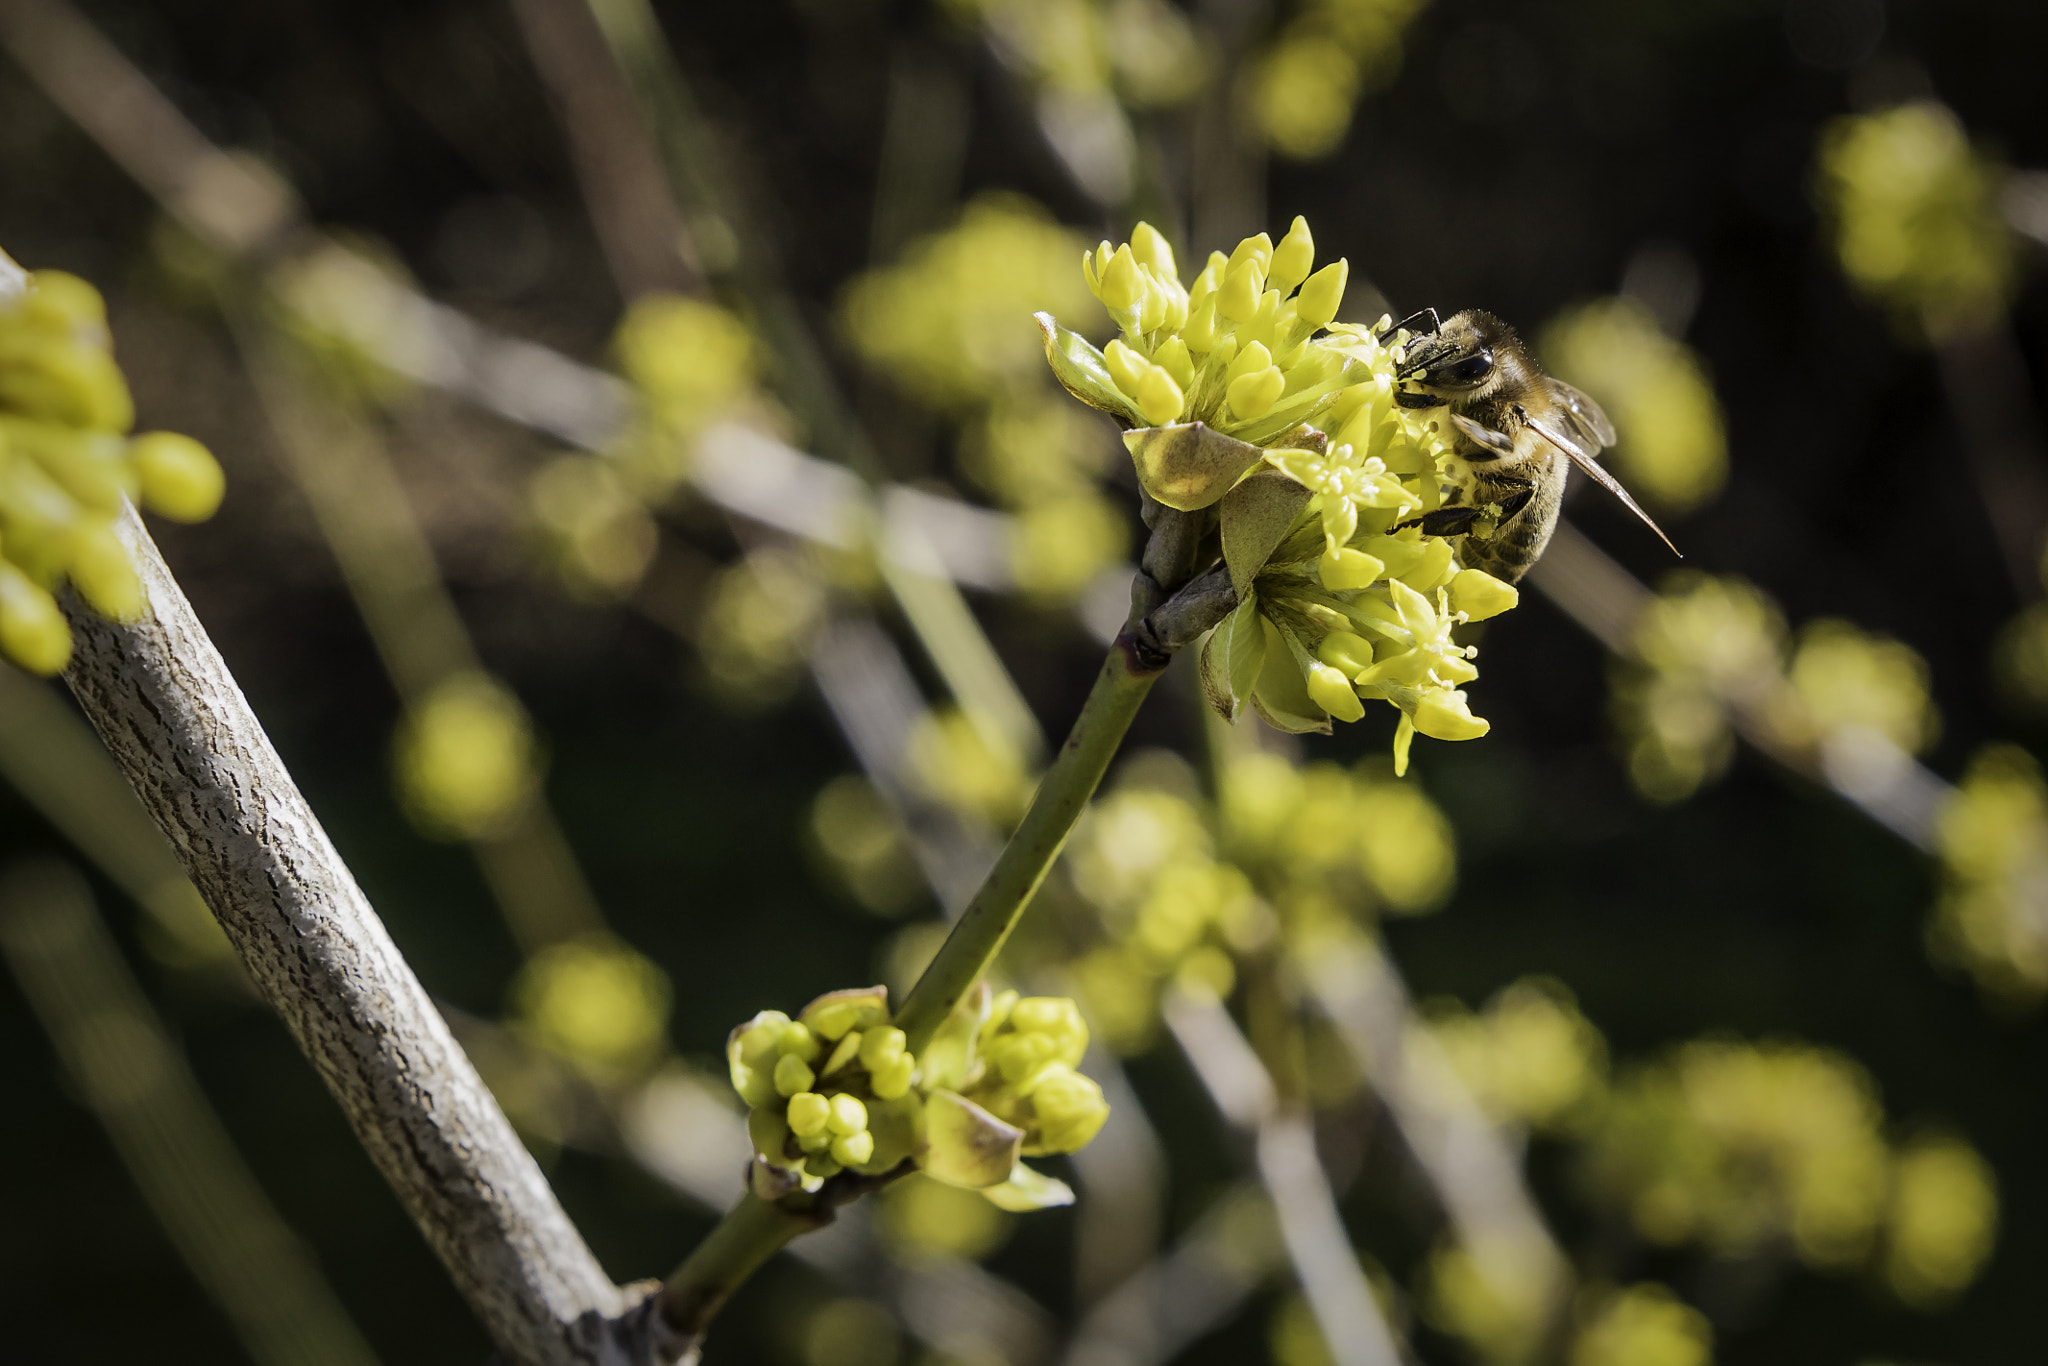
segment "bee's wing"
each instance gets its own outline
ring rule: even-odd
[[[1616,478],[1600,465],[1595,458],[1598,449],[1586,450],[1578,441],[1566,438],[1541,421],[1531,420],[1528,426],[1567,455],[1579,469],[1605,487],[1657,534],[1673,552],[1683,558],[1669,538],[1654,521],[1634,500]],[[1600,415],[1600,422],[1605,425],[1604,415]],[[1598,414],[1597,407],[1592,410]]]
[[[1596,401],[1574,386],[1553,378],[1549,382],[1565,417],[1566,432],[1557,434],[1578,438],[1589,458],[1597,455],[1599,449],[1616,445],[1617,434],[1610,420]]]

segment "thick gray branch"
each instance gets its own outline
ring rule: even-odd
[[[78,644],[65,679],[241,955],[251,976],[339,1101],[353,1129],[497,1342],[512,1359],[535,1366],[622,1360],[610,1324],[630,1298],[607,1278],[335,851],[131,508],[120,527],[142,578],[150,608],[135,625],[109,623],[70,599],[65,606]]]

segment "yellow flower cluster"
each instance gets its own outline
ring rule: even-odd
[[[401,803],[415,826],[430,835],[453,839],[483,838],[502,831],[532,798],[541,777],[540,750],[528,716],[516,696],[499,681],[480,671],[468,671],[445,678],[417,705],[410,708],[393,739],[394,770]]]
[[[1257,753],[1234,756],[1221,768],[1219,802],[1212,809],[1179,759],[1157,752],[1135,755],[1078,828],[1068,856],[1075,888],[1100,917],[1106,939],[1084,953],[1072,967],[1084,998],[1110,1045],[1123,1054],[1142,1052],[1154,1039],[1161,988],[1168,982],[1223,998],[1235,987],[1238,961],[1272,947],[1278,934],[1288,951],[1311,956],[1334,935],[1352,934],[1371,911],[1412,915],[1434,909],[1449,892],[1456,867],[1451,825],[1422,791],[1384,776],[1383,763],[1348,770],[1327,762],[1300,768],[1277,756]]]
[[[68,580],[97,612],[121,620],[143,610],[142,586],[113,526],[125,499],[135,498],[151,511],[182,522],[211,517],[225,492],[223,474],[210,453],[190,438],[163,432],[128,438],[135,412],[125,380],[112,358],[104,301],[90,284],[56,270],[25,275],[0,253],[0,654],[32,672],[53,675],[67,665],[72,637],[53,595]]]
[[[1718,496],[1728,473],[1724,414],[1702,360],[1688,345],[1666,335],[1648,309],[1633,299],[1618,297],[1584,303],[1553,320],[1545,329],[1541,349],[1559,376],[1600,395],[1622,438],[1606,460],[1616,466],[1625,483],[1651,504],[1682,515]]]
[[[1099,1085],[1076,1070],[1087,1050],[1088,1030],[1071,998],[1021,997],[1013,990],[997,995],[977,1041],[984,1065],[980,1079],[971,1081],[963,1094],[993,1115],[1023,1130],[1022,1155],[1029,1156],[1075,1152],[1089,1143],[1109,1116]]]
[[[2043,887],[2048,885],[2048,789],[2036,760],[2015,745],[1993,745],[1976,755],[1938,820],[1938,847],[1942,865],[1942,886],[1933,927],[1935,950],[1967,969],[1985,991],[2005,1000],[2028,1003],[2048,991],[2048,937],[2042,930]]]
[[[1172,106],[1190,99],[1205,86],[1214,64],[1206,46],[1182,11],[1164,0],[943,0],[946,7],[987,25],[1004,60],[1047,96],[1057,100],[1115,99],[1134,108]]]
[[[916,1142],[917,1114],[911,1091],[917,1060],[905,1050],[903,1031],[889,1027],[885,996],[879,989],[873,992],[839,992],[818,998],[795,1021],[780,1011],[764,1011],[733,1032],[728,1041],[728,1063],[734,1087],[750,1108],[748,1125],[757,1158],[752,1180],[757,1193],[770,1200],[798,1186],[811,1191],[847,1167],[866,1174],[888,1171],[909,1156]]]
[[[1010,560],[1018,585],[1031,599],[1048,605],[1070,602],[1098,573],[1128,552],[1127,514],[1099,488],[1101,433],[1046,386],[1033,334],[1019,325],[1024,315],[1042,309],[1065,313],[1084,307],[1088,298],[1070,265],[1083,242],[1034,202],[1016,195],[991,192],[972,200],[954,226],[913,243],[899,262],[867,272],[849,286],[839,308],[840,330],[856,353],[925,405],[959,422],[962,431],[962,468],[1014,515]]]
[[[1586,1153],[1595,1191],[1627,1210],[1639,1233],[1660,1244],[1699,1243],[1722,1255],[1740,1257],[1781,1240],[1816,1270],[1873,1267],[1911,1303],[1930,1303],[1967,1285],[1988,1253],[1997,1213],[1988,1168],[1958,1139],[1888,1146],[1877,1098],[1864,1070],[1839,1053],[1795,1044],[1714,1040],[1687,1044],[1663,1061],[1637,1069],[1620,1079]]]
[[[658,294],[634,302],[613,337],[612,350],[620,372],[632,385],[639,404],[634,421],[617,448],[602,455],[562,453],[536,473],[527,490],[528,514],[542,559],[572,593],[599,600],[623,598],[639,584],[658,547],[658,531],[652,515],[692,471],[697,438],[721,417],[754,400],[758,360],[752,333],[740,319],[716,303]]]
[[[1999,211],[2005,171],[1973,147],[1955,113],[1934,102],[1916,102],[1869,114],[1841,118],[1824,131],[1819,148],[1819,193],[1835,221],[1836,247],[1845,273],[1863,291],[1889,306],[1903,325],[1936,341],[1986,323],[2004,310],[2015,288],[2016,254],[2012,237]]]
[[[1334,323],[1349,274],[1343,259],[1316,270],[1314,241],[1299,217],[1277,246],[1263,232],[1211,257],[1190,286],[1181,285],[1171,247],[1155,229],[1140,222],[1127,244],[1102,243],[1082,260],[1085,279],[1122,333],[1100,351],[1041,314],[1047,360],[1070,394],[1122,421],[1141,485],[1162,504],[1188,513],[1214,508],[1239,606],[1202,648],[1204,690],[1220,714],[1233,720],[1245,704],[1283,731],[1328,733],[1332,720],[1360,720],[1366,699],[1386,700],[1402,714],[1395,742],[1396,770],[1403,773],[1414,734],[1459,741],[1487,733],[1461,689],[1477,672],[1452,630],[1515,606],[1516,590],[1477,570],[1460,569],[1449,540],[1424,535],[1409,519],[1440,506],[1450,448],[1436,421],[1401,407],[1396,398],[1404,334]]]
[[[1711,1366],[1713,1335],[1705,1316],[1677,1298],[1667,1287],[1653,1282],[1637,1284],[1596,1297],[1582,1318],[1569,1355],[1570,1366]]]
[[[1203,811],[1190,793],[1128,780],[1093,806],[1076,835],[1068,857],[1076,888],[1100,916],[1109,939],[1083,955],[1073,968],[1083,994],[1112,1048],[1127,1054],[1143,1051],[1154,1040],[1160,987],[1171,979],[1218,996],[1227,996],[1236,981],[1231,949],[1254,947],[1270,935],[1270,918],[1241,869],[1218,859]]]
[[[1282,156],[1312,161],[1335,152],[1342,143],[1358,100],[1391,83],[1400,71],[1403,33],[1427,0],[1308,0],[1252,64],[1240,90],[1241,101],[1256,131]]]
[[[1669,576],[1637,623],[1632,636],[1632,657],[1615,665],[1613,715],[1627,751],[1630,774],[1639,791],[1656,802],[1680,801],[1725,770],[1734,750],[1730,709],[1744,709],[1779,742],[1798,751],[1822,748],[1833,738],[1858,730],[1881,738],[1907,753],[1922,753],[1940,729],[1924,660],[1902,643],[1829,618],[1809,623],[1789,645],[1783,617],[1769,597],[1743,580],[1682,571]]]
[[[770,547],[752,553],[718,571],[706,589],[692,629],[707,683],[723,702],[735,708],[758,709],[782,701],[797,685],[813,635],[824,620],[828,604],[826,586],[812,554],[803,549]]]
[[[596,934],[544,947],[523,965],[510,990],[516,1029],[526,1038],[605,1080],[643,1069],[664,1055],[672,988],[664,971],[650,959],[610,935]]]
[[[1426,1003],[1430,1028],[1457,1073],[1483,1109],[1497,1122],[1546,1132],[1580,1128],[1594,1115],[1606,1089],[1607,1049],[1600,1032],[1582,1015],[1570,991],[1554,980],[1535,978],[1520,980],[1499,991],[1482,1012],[1475,1014],[1453,1001]]]
[[[920,1058],[907,1051],[905,1033],[890,1024],[886,987],[846,990],[818,997],[795,1018],[766,1010],[732,1032],[726,1048],[732,1084],[749,1107],[748,1127],[755,1154],[749,1184],[764,1200],[798,1190],[813,1192],[842,1171],[878,1176],[912,1160],[929,1178],[979,1193],[1002,1209],[1019,1210],[1071,1202],[1067,1187],[1021,1164],[1020,1156],[1075,1151],[1089,1142],[1109,1115],[1099,1087],[1075,1070],[1087,1046],[1087,1031],[1071,1000],[1004,995],[992,1001],[985,983],[962,1005]]]

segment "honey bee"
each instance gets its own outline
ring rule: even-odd
[[[1613,476],[1596,463],[1600,450],[1616,443],[1615,429],[1597,403],[1575,387],[1545,374],[1512,328],[1490,313],[1467,309],[1439,322],[1435,310],[1426,310],[1396,326],[1427,322],[1407,344],[1397,374],[1420,389],[1396,392],[1401,406],[1416,409],[1448,407],[1460,485],[1444,506],[1409,522],[1436,536],[1463,536],[1460,561],[1513,584],[1540,558],[1556,528],[1569,468],[1573,463],[1615,495],[1678,554],[1675,546]]]

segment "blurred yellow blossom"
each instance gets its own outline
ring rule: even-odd
[[[1618,428],[1619,444],[1603,458],[1615,465],[1624,482],[1650,503],[1683,515],[1718,495],[1728,473],[1724,415],[1703,362],[1691,348],[1664,333],[1646,306],[1624,296],[1585,303],[1554,319],[1545,329],[1540,349],[1557,375],[1596,394]]]
[[[1486,1263],[1458,1243],[1446,1240],[1438,1244],[1425,1263],[1421,1278],[1419,1306],[1428,1322],[1469,1344],[1484,1360],[1505,1365],[1531,1361],[1543,1328],[1546,1309],[1543,1275],[1538,1274],[1507,1280],[1487,1273]]]
[[[875,788],[861,776],[846,773],[827,782],[812,803],[810,829],[815,845],[835,874],[865,909],[879,916],[901,915],[923,897],[923,878],[910,852],[896,818]]]
[[[1017,381],[1037,378],[1040,340],[1028,321],[1034,311],[1078,312],[1089,298],[1072,267],[1085,244],[1032,201],[1014,195],[994,192],[968,203],[957,226],[914,243],[899,263],[869,271],[848,287],[839,309],[840,328],[855,351],[906,390],[938,410],[955,412],[988,401]]]
[[[1971,1145],[1950,1136],[1927,1137],[1907,1145],[1894,1161],[1883,1260],[1885,1282],[1900,1299],[1917,1307],[1940,1307],[1973,1281],[1991,1252],[1998,1222],[1998,1200],[1995,1178],[1989,1166]]]
[[[1859,727],[1876,732],[1910,754],[1924,753],[1938,735],[1939,719],[1930,695],[1928,665],[1914,650],[1897,640],[1868,633],[1848,622],[1823,618],[1801,629],[1786,676],[1789,686],[1772,698],[1767,714],[1782,737],[1795,744],[1812,745],[1839,728]]]
[[[800,549],[759,550],[720,570],[707,589],[693,633],[708,681],[723,699],[734,706],[757,708],[780,702],[795,687],[814,633],[825,617],[827,593],[808,557]]]
[[[1581,1125],[1588,1120],[1606,1085],[1607,1053],[1604,1039],[1578,1008],[1569,990],[1548,978],[1525,978],[1504,988],[1476,1016],[1454,1002],[1429,1003],[1429,1025],[1461,1079],[1484,1110],[1497,1121],[1542,1130]]]
[[[670,990],[667,975],[652,961],[610,935],[599,934],[551,945],[528,960],[511,986],[512,1006],[520,1025],[536,1042],[576,1062],[603,1071],[640,1068],[656,1060],[665,1049]]]
[[[656,551],[659,533],[643,502],[633,494],[613,462],[600,457],[561,455],[542,468],[529,484],[528,502],[542,555],[560,580],[578,595],[602,600],[623,598],[637,586]]]
[[[926,712],[915,725],[908,743],[908,762],[918,785],[933,798],[1005,831],[1021,814],[1031,794],[1032,776],[1014,747],[956,707],[944,706]]]
[[[1337,150],[1349,128],[1357,100],[1388,85],[1401,70],[1403,32],[1427,0],[1306,0],[1247,69],[1238,95],[1253,128],[1278,154],[1298,160],[1317,160]]]
[[[1626,1209],[1639,1232],[1659,1244],[1698,1242],[1725,1256],[1743,1256],[1782,1238],[1808,1266],[1835,1269],[1857,1265],[1870,1253],[1884,1212],[1890,1159],[1880,1128],[1883,1118],[1868,1075],[1853,1061],[1834,1051],[1796,1044],[1707,1040],[1684,1045],[1662,1061],[1632,1068],[1617,1080],[1599,1126],[1588,1138],[1588,1169],[1598,1193]]]
[[[1020,507],[1013,525],[1012,566],[1018,588],[1028,596],[1052,604],[1072,599],[1104,570],[1123,561],[1131,541],[1130,517],[1121,505],[1084,485],[1062,495]]]
[[[1667,1287],[1656,1283],[1643,1283],[1597,1297],[1589,1312],[1584,1313],[1570,1350],[1569,1366],[1711,1366],[1713,1336],[1705,1315],[1680,1301]]]
[[[1958,332],[1982,326],[2005,308],[2015,288],[2015,249],[1999,207],[2005,170],[1974,147],[1953,111],[1929,100],[1836,120],[1822,135],[1819,148],[1819,196],[1834,220],[1837,250],[1844,272],[1861,290],[1888,306],[1903,325],[1938,342]]]
[[[539,783],[539,750],[527,716],[517,698],[497,680],[478,671],[450,676],[407,713],[394,738],[394,765],[399,796],[408,815],[421,831],[444,838],[476,838],[496,833],[524,807]]]
[[[897,1250],[915,1258],[939,1255],[978,1261],[1003,1244],[1012,1231],[1014,1217],[974,1193],[916,1174],[890,1185],[882,1194],[878,1221],[886,1240]]]
[[[633,385],[652,418],[671,432],[693,433],[743,398],[752,384],[756,368],[754,342],[747,326],[724,308],[701,300],[673,295],[651,295],[635,300],[613,336],[612,347],[621,373]]]
[[[1938,951],[1971,972],[1983,989],[1997,998],[2029,1003],[2048,989],[2048,929],[2044,929],[2044,906],[2048,906],[2048,792],[2037,761],[2014,745],[1992,745],[1977,754],[1937,818],[1937,846],[1944,875],[1931,936]]]
[[[1777,686],[1783,671],[1786,626],[1776,606],[1755,587],[1737,578],[1715,578],[1690,570],[1669,575],[1634,627],[1631,658],[1618,662],[1614,669],[1613,716],[1626,748],[1631,779],[1644,795],[1661,803],[1682,800],[1725,769],[1734,747],[1726,712],[1729,704],[1763,700]]]

